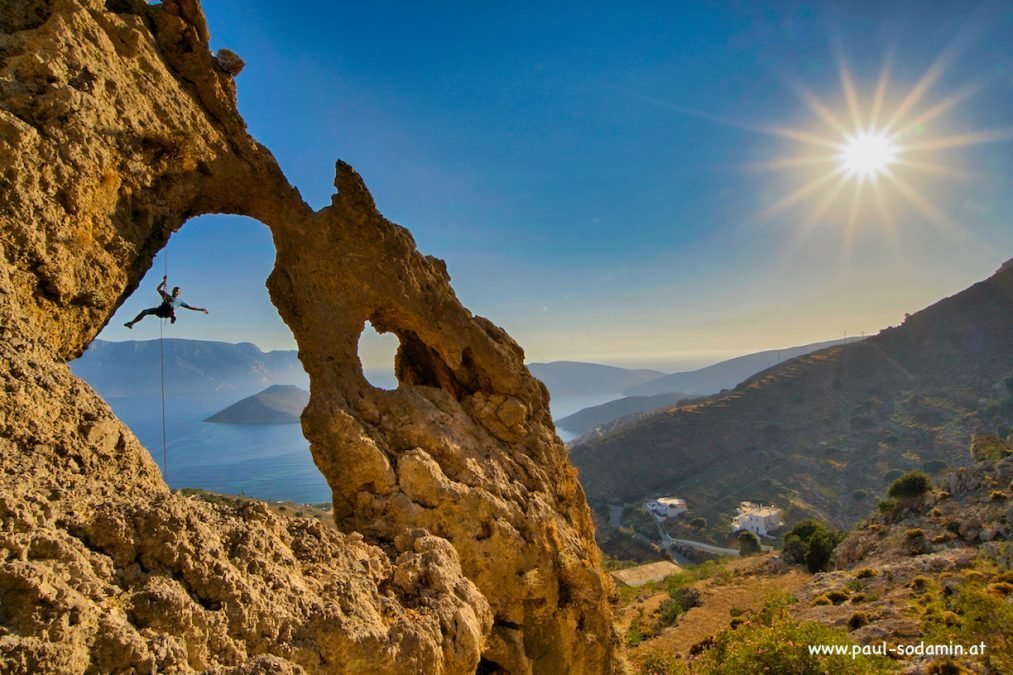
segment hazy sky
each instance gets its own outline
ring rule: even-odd
[[[335,159],[347,160],[362,174],[384,216],[409,228],[422,251],[445,259],[462,302],[510,331],[533,360],[571,359],[675,369],[750,351],[873,332],[990,274],[1013,253],[1013,42],[1013,2],[866,2],[412,3],[280,3],[273,0],[206,0],[213,47],[234,49],[248,64],[238,79],[240,109],[253,135],[272,150],[290,179],[315,208],[329,204]],[[264,283],[275,256],[266,228],[251,220],[220,216],[191,220],[170,243],[170,275],[190,303],[210,307],[210,316],[186,313],[170,331],[176,337],[255,342],[265,348],[291,348],[295,343],[268,301]],[[899,163],[890,167],[899,184],[882,177],[862,183],[843,174],[804,188],[838,166],[833,147],[859,126],[868,127],[876,107],[880,126],[894,117]],[[108,339],[151,338],[159,333],[154,318],[127,332],[121,323],[155,302],[162,258],[101,337]],[[877,106],[877,86],[886,63],[890,72]],[[852,105],[842,83],[841,64],[850,76]],[[366,352],[367,367],[382,356]]]

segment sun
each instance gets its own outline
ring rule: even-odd
[[[803,128],[774,125],[738,125],[787,141],[786,154],[750,166],[757,170],[778,172],[796,186],[787,194],[773,200],[757,215],[761,224],[801,206],[793,240],[797,246],[821,224],[842,227],[847,248],[859,228],[870,228],[886,235],[899,250],[898,219],[910,211],[940,231],[955,231],[961,226],[932,201],[949,182],[965,180],[972,175],[954,166],[955,162],[944,154],[965,147],[1013,140],[1013,126],[947,135],[944,130],[954,126],[942,118],[978,91],[974,84],[933,96],[930,92],[956,54],[947,49],[905,93],[890,83],[890,61],[884,64],[874,88],[862,92],[843,58],[838,58],[841,92],[838,105],[829,104],[799,82],[788,86],[815,118]]]
[[[896,161],[900,147],[894,137],[881,130],[859,130],[846,138],[844,142],[838,145],[839,151],[837,158],[841,165],[848,174],[862,180],[867,179],[874,180],[889,169]]]

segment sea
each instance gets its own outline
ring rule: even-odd
[[[267,425],[240,425],[207,423],[202,421],[231,403],[188,401],[170,398],[166,403],[165,447],[163,452],[161,400],[134,398],[106,399],[120,419],[126,423],[162,469],[165,480],[171,489],[194,488],[273,501],[288,501],[306,504],[318,504],[332,501],[330,488],[315,465],[299,424]],[[562,418],[583,408],[620,398],[622,394],[598,394],[558,398],[551,403],[553,418]],[[556,429],[564,443],[573,440],[574,434]]]

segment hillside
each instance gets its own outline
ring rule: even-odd
[[[790,360],[754,376],[731,391],[680,407],[662,410],[616,432],[572,447],[571,454],[592,504],[615,500],[633,503],[658,492],[686,497],[692,511],[719,525],[731,516],[739,500],[772,502],[786,508],[788,520],[814,513],[842,527],[866,514],[870,498],[881,492],[892,471],[924,467],[933,470],[966,462],[965,441],[969,434],[1013,423],[1009,377],[1013,375],[1013,268],[1007,267],[992,277],[913,315],[905,324],[853,344],[841,345]]]
[[[631,396],[647,396],[670,392],[684,392],[690,395],[703,395],[712,394],[734,387],[752,375],[790,359],[830,347],[854,342],[863,338],[853,337],[748,354],[692,371],[674,373],[624,389],[624,393]]]
[[[619,605],[619,625],[630,648],[628,656],[641,672],[678,674],[704,672],[802,672],[1009,673],[1013,667],[1013,549],[1013,509],[1009,501],[1013,477],[1013,436],[1005,440],[980,434],[972,439],[970,465],[944,474],[933,488],[929,483],[885,501],[840,541],[830,558],[829,570],[813,574],[790,553],[779,552],[698,566],[641,589],[623,588]],[[963,654],[901,653],[900,649],[920,645],[974,645],[979,651]],[[846,645],[849,653],[842,657],[807,655],[800,646],[814,643]],[[890,659],[856,661],[850,654],[853,645],[893,649]]]
[[[245,398],[209,417],[204,421],[212,423],[235,424],[294,424],[299,422],[302,413],[309,401],[309,392],[292,385],[272,385],[258,394]]]
[[[657,370],[641,369],[632,370],[590,363],[559,361],[555,362],[527,364],[529,371],[546,385],[553,397],[602,393],[607,394],[618,393],[636,385],[662,377],[666,374]]]
[[[676,392],[660,394],[651,396],[639,396],[627,397],[599,405],[586,408],[575,413],[555,421],[556,426],[571,432],[579,434],[584,434],[598,427],[629,416],[649,411],[660,407],[676,405],[679,401],[692,397],[686,394]]]
[[[163,342],[166,382],[175,396],[229,397],[235,398],[251,394],[273,384],[292,384],[306,387],[308,379],[299,361],[295,350],[277,350],[265,352],[252,343],[231,343],[212,341],[166,338]],[[80,358],[70,362],[72,371],[90,384],[106,399],[158,396],[160,385],[160,346],[158,340],[113,342],[94,340]]]

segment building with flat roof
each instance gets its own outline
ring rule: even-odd
[[[662,497],[648,502],[644,505],[648,510],[659,518],[664,519],[677,517],[682,514],[687,512],[688,508],[684,499],[673,497]]]
[[[766,506],[745,501],[739,503],[738,514],[731,520],[731,531],[746,530],[762,536],[767,536],[769,532],[775,530],[784,525],[780,509],[770,505]]]

